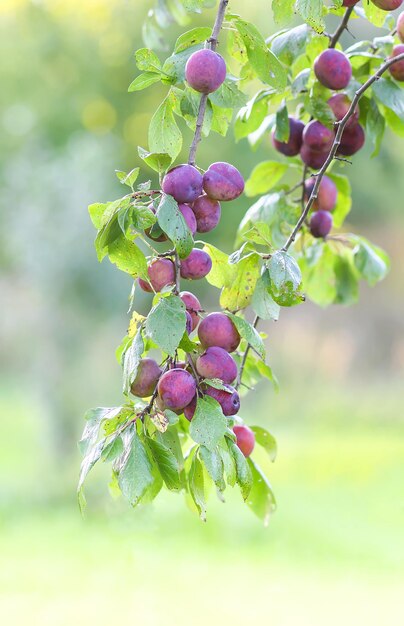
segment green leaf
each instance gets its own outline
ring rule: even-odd
[[[306,255],[304,259],[300,259],[300,264],[303,274],[303,281],[306,295],[314,302],[320,306],[325,307],[334,302],[336,298],[336,280],[334,267],[335,259],[335,254],[328,243],[316,242],[314,245],[306,249]]]
[[[100,458],[103,448],[105,444],[105,438],[96,443],[91,447],[81,463],[78,486],[77,489],[78,498],[80,509],[83,512],[86,503],[83,491],[83,485],[86,478],[88,474],[92,468]]]
[[[324,99],[323,94],[316,94],[313,90],[313,92],[307,95],[304,102],[307,112],[314,118],[329,128],[333,128],[335,121],[335,117],[331,109],[328,104]]]
[[[227,437],[219,444],[218,449],[222,459],[224,471],[226,478],[227,484],[232,487],[234,487],[236,483],[237,479],[236,466],[235,461],[231,453],[227,444]]]
[[[259,277],[260,271],[257,254],[252,254],[243,258],[240,262],[233,266],[236,270],[233,281],[230,285],[226,285],[223,289],[220,298],[220,303],[222,308],[232,311],[236,311],[244,309],[250,304],[254,291],[256,283]]]
[[[281,61],[290,66],[300,55],[304,53],[308,38],[308,30],[307,25],[303,24],[275,35],[271,41],[271,48],[273,52]]]
[[[291,306],[301,303],[303,299],[300,291],[302,280],[301,271],[295,259],[287,253],[282,251],[277,251],[272,256],[268,263],[268,272],[270,280],[270,288],[271,294],[276,303],[282,306]]]
[[[323,12],[323,0],[296,0],[295,6],[297,11],[305,22],[315,30],[321,34],[324,30],[325,26],[324,21],[322,16]]]
[[[164,153],[169,155],[174,160],[178,155],[182,147],[182,135],[176,123],[173,112],[173,108],[175,104],[175,99],[171,90],[152,117],[149,128],[148,139],[150,152],[155,153]]]
[[[248,463],[252,477],[252,487],[246,503],[251,509],[264,523],[264,526],[268,524],[270,516],[276,509],[276,502],[271,485],[259,467],[254,462],[250,457]]]
[[[170,166],[172,162],[172,158],[169,154],[161,153],[153,153],[146,150],[138,146],[138,153],[141,159],[152,169],[157,172],[162,173],[166,171]]]
[[[353,262],[351,251],[341,254],[335,258],[334,267],[336,282],[336,294],[335,303],[339,304],[350,305],[356,303],[359,297],[359,287],[358,274]]]
[[[177,296],[173,295],[161,298],[158,302],[152,309],[147,317],[145,329],[146,335],[164,351],[171,356],[174,356],[185,330],[186,320],[185,307],[181,299]]]
[[[254,433],[256,442],[265,449],[269,456],[271,461],[274,462],[276,458],[277,454],[277,446],[275,438],[265,429],[259,426],[252,426],[251,429]]]
[[[326,175],[333,180],[337,188],[338,193],[336,205],[333,211],[333,223],[334,227],[339,228],[343,225],[346,217],[349,213],[352,205],[351,186],[349,178],[346,176],[330,172]]]
[[[136,77],[130,84],[128,88],[128,92],[133,92],[140,91],[156,83],[161,81],[161,74],[154,72],[144,72]]]
[[[147,48],[142,48],[135,51],[135,56],[136,64],[139,70],[144,71],[157,70],[158,72],[161,68],[161,64],[159,59],[157,55],[151,50]]]
[[[88,410],[85,414],[84,418],[86,422],[82,435],[78,445],[81,454],[85,456],[93,445],[94,445],[98,437],[101,425],[104,420],[111,419],[117,416],[121,412],[123,407],[119,406],[120,407],[100,407]]]
[[[404,122],[404,90],[390,79],[381,78],[374,83],[372,89],[374,94],[379,101],[396,115],[400,120]]]
[[[186,258],[191,253],[193,246],[193,238],[190,230],[186,223],[182,214],[179,210],[178,205],[172,196],[163,194],[157,210],[156,215],[159,225],[163,231],[173,243],[181,259]]]
[[[258,93],[253,99],[249,101],[245,107],[243,107],[238,111],[234,125],[234,134],[237,141],[247,136],[254,131],[261,125],[267,114],[268,108],[268,101]]]
[[[183,82],[185,78],[185,66],[188,59],[191,55],[198,50],[202,49],[202,44],[199,44],[190,46],[183,50],[170,56],[165,62],[162,69],[164,73],[169,75],[169,82],[176,84]]]
[[[262,339],[258,332],[253,325],[243,318],[239,316],[234,315],[226,311],[226,315],[232,320],[238,331],[241,337],[246,340],[257,354],[263,359],[265,359],[265,347]]]
[[[354,240],[357,244],[357,247],[354,253],[354,260],[355,266],[365,280],[372,286],[384,278],[388,274],[390,267],[390,261],[386,252],[363,237],[354,236]]]
[[[194,45],[202,43],[210,37],[211,33],[211,29],[207,27],[198,27],[190,30],[180,35],[177,40],[174,47],[174,53],[179,53]]]
[[[105,213],[109,203],[94,203],[88,206],[88,210],[93,224],[95,228],[99,229],[103,226],[103,222],[102,218]]]
[[[265,193],[274,187],[285,174],[288,170],[288,164],[274,161],[265,161],[258,164],[253,170],[245,185],[245,194],[249,197]]]
[[[192,439],[197,443],[203,445],[210,450],[214,450],[226,432],[227,422],[225,417],[218,402],[209,396],[206,395],[197,399],[196,410],[190,425],[189,432]]]
[[[131,171],[127,173],[120,171],[116,170],[116,174],[118,179],[121,183],[122,184],[126,185],[133,189],[134,184],[139,176],[140,168],[138,167],[131,170]]]
[[[309,80],[311,75],[311,69],[307,68],[300,71],[292,83],[291,88],[292,95],[295,99],[301,92],[307,91],[308,87]]]
[[[261,223],[265,223],[269,226],[271,237],[271,242],[274,247],[281,247],[290,233],[298,218],[300,213],[299,207],[295,204],[289,204],[286,197],[283,192],[273,192],[258,199],[247,211],[239,226],[238,233],[238,241],[243,238],[243,235],[251,229],[255,225]]]
[[[149,437],[146,441],[148,446],[157,465],[164,482],[169,490],[177,491],[181,489],[181,482],[178,463],[176,458],[172,452],[160,442]]]
[[[229,263],[229,255],[228,255],[217,248],[210,244],[205,244],[203,249],[208,253],[212,261],[212,269],[206,277],[207,282],[215,287],[220,288],[231,285],[233,282],[237,272],[237,269]]]
[[[245,94],[239,90],[235,81],[229,78],[224,81],[224,82],[217,90],[209,95],[209,100],[218,107],[234,109],[245,105],[247,98]]]
[[[295,0],[272,0],[272,9],[275,23],[279,24],[290,21],[294,15],[294,8]]]
[[[117,463],[118,479],[119,486],[124,497],[130,502],[132,506],[136,506],[150,485],[155,481],[152,472],[152,466],[144,446],[137,433],[135,425],[131,425],[122,433],[122,438],[124,446],[124,450],[123,454]]]
[[[177,428],[174,426],[169,426],[167,430],[163,433],[159,432],[156,433],[156,439],[167,448],[171,451],[177,460],[178,465],[180,472],[184,466],[184,459],[180,440]],[[165,411],[166,415],[170,418],[171,411]]]
[[[241,451],[235,443],[229,439],[226,439],[229,450],[235,462],[236,468],[236,477],[237,483],[240,487],[243,499],[246,501],[250,494],[252,486],[252,475],[246,459]]]
[[[251,304],[254,311],[261,319],[277,321],[279,319],[280,307],[273,299],[270,293],[270,279],[268,270],[265,270],[257,282]]]
[[[121,270],[128,273],[135,278],[139,277],[147,279],[147,264],[145,256],[135,243],[129,240],[122,234],[108,245],[108,254],[110,261],[114,264]]]
[[[386,11],[382,10],[377,7],[371,2],[366,2],[366,0],[363,4],[363,8],[366,18],[373,24],[378,27],[382,27],[384,25],[386,18]]]
[[[380,112],[378,107],[374,99],[371,99],[369,103],[366,119],[366,129],[367,135],[370,139],[374,147],[372,158],[378,155],[380,150],[380,146],[383,138],[386,124],[383,116]]]
[[[190,493],[199,513],[200,517],[203,521],[206,521],[206,502],[203,467],[196,454],[195,454],[192,461],[188,477]]]
[[[103,448],[101,457],[104,462],[110,462],[115,460],[119,456],[123,453],[123,444],[121,436],[117,436],[107,445]]]
[[[131,386],[136,377],[138,368],[144,349],[144,344],[142,334],[142,325],[138,330],[136,335],[128,349],[125,351],[123,359],[123,394],[129,394]]]
[[[204,465],[209,475],[221,493],[225,490],[226,485],[224,479],[224,466],[223,461],[218,448],[212,450],[202,445],[199,450],[199,454],[200,458]]]
[[[290,131],[290,126],[287,106],[284,101],[281,107],[277,111],[276,116],[275,137],[278,141],[285,142],[289,141]]]

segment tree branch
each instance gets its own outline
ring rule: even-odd
[[[354,6],[347,8],[347,9],[341,22],[335,33],[331,36],[330,41],[329,48],[334,48],[342,35],[347,28],[348,23],[352,13],[354,10]]]
[[[235,386],[235,389],[238,390],[238,389],[242,383],[242,378],[247,359],[247,358],[252,345],[248,344],[245,350],[240,367],[237,379]],[[257,314],[253,322],[253,328],[257,328],[260,318]]]
[[[339,147],[344,130],[351,117],[354,115],[355,109],[362,95],[395,63],[404,60],[404,53],[387,60],[357,91],[345,116],[338,122],[336,122],[337,130],[333,145],[324,164],[317,174],[315,184],[309,199],[295,227],[282,249],[283,251],[287,251],[295,239],[297,234],[301,228],[313,204],[317,197],[321,181],[329,166],[335,158]]]

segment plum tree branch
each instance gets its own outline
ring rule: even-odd
[[[202,131],[208,98],[208,94],[202,94],[201,96],[196,123],[195,131],[189,154],[188,163],[192,165],[195,165],[196,154],[198,145],[201,140]],[[226,11],[229,0],[220,0],[218,9],[215,21],[210,38],[206,41],[206,47],[214,51],[216,50],[218,43],[218,37],[223,24]]]
[[[294,241],[306,218],[312,206],[318,195],[319,188],[323,177],[331,163],[335,159],[341,140],[344,130],[351,117],[354,115],[355,109],[363,94],[395,63],[404,60],[404,53],[390,59],[380,66],[378,70],[357,90],[349,108],[345,116],[338,122],[336,122],[337,130],[333,144],[325,162],[315,177],[315,184],[309,199],[297,223],[282,249],[282,251],[287,251]]]
[[[348,23],[352,13],[354,10],[354,6],[347,8],[347,9],[339,26],[335,32],[330,39],[329,48],[334,48],[342,35],[347,28]]]
[[[238,376],[237,379],[235,386],[235,387],[237,391],[242,382],[242,378],[246,363],[249,352],[251,348],[251,344],[248,343],[244,352],[239,370]],[[260,318],[257,314],[253,322],[253,328],[257,328]]]

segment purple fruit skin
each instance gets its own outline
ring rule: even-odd
[[[331,149],[335,136],[333,131],[322,124],[318,120],[310,121],[305,128],[303,134],[303,143],[308,149],[320,152],[327,152]]]
[[[227,390],[213,388],[215,387],[206,386],[205,394],[215,399],[220,405],[225,416],[231,416],[237,414],[240,408],[240,400],[238,392],[234,388],[229,385],[225,385]]]
[[[188,335],[192,332],[193,328],[193,321],[191,315],[187,310],[186,312],[186,332]]]
[[[209,232],[215,228],[219,222],[221,215],[221,206],[219,202],[210,198],[206,195],[202,195],[193,203],[192,207],[196,220],[196,225],[197,232],[202,233]]]
[[[216,162],[211,165],[205,173],[203,177],[203,188],[205,192],[211,199],[221,201],[230,201],[235,199],[241,195],[244,190],[244,180],[241,174],[235,167],[228,163],[224,162]]]
[[[188,227],[191,232],[192,235],[194,235],[196,231],[197,224],[195,216],[191,208],[188,204],[179,204],[179,209],[183,216]]]
[[[154,291],[159,292],[166,286],[175,284],[175,267],[172,261],[168,259],[163,258],[161,259],[157,259],[148,266],[148,275]]]
[[[192,203],[202,192],[202,176],[196,168],[188,164],[182,164],[184,165],[179,165],[168,171],[163,180],[162,187],[164,193],[171,195],[179,203]]]
[[[192,421],[192,419],[195,413],[196,408],[197,396],[196,394],[189,404],[185,407],[183,412],[185,417],[188,421]]]
[[[349,109],[351,105],[351,101],[347,95],[343,93],[336,93],[328,100],[328,104],[333,112],[337,121],[339,121],[345,116]],[[346,127],[353,126],[358,123],[360,111],[359,106],[357,105],[351,118],[347,121]]]
[[[253,451],[255,446],[255,437],[254,433],[251,429],[244,425],[234,425],[233,430],[236,436],[236,443],[239,448],[245,457],[249,457]]]
[[[221,55],[209,49],[203,49],[193,53],[189,58],[185,67],[185,78],[189,85],[195,90],[201,93],[207,94],[216,91],[222,84],[226,77],[226,63]]]
[[[303,144],[300,154],[302,161],[309,167],[313,169],[317,169],[321,168],[324,164],[328,156],[328,152],[319,152],[311,150]]]
[[[153,289],[151,285],[146,281],[140,278],[138,279],[138,283],[141,289],[146,292],[148,293],[152,293],[153,291]]]
[[[392,65],[389,70],[392,76],[398,81],[403,82],[404,80],[404,60],[401,60]],[[394,47],[392,54],[390,58],[393,58],[399,55],[404,53],[404,44],[399,44]]]
[[[140,361],[136,376],[131,386],[131,393],[136,396],[142,398],[151,396],[153,393],[160,377],[163,372],[154,359],[146,358]]]
[[[200,279],[206,276],[210,271],[212,267],[212,262],[210,256],[203,250],[194,248],[186,259],[181,260],[180,269],[181,278],[192,280]]]
[[[211,346],[203,354],[199,356],[196,362],[196,370],[201,377],[210,379],[217,378],[226,383],[230,384],[234,382],[237,376],[237,366],[232,356],[222,348],[215,346]]]
[[[400,41],[404,43],[404,12],[402,12],[399,16],[397,20],[397,33],[400,40]]]
[[[236,350],[240,342],[240,336],[235,326],[229,317],[222,313],[217,312],[207,315],[201,322],[198,329],[198,336],[202,346],[206,349],[215,346],[220,347],[228,352],[232,352]]]
[[[358,0],[343,0],[342,6],[347,7],[351,7],[358,3],[360,1]]]
[[[317,78],[323,85],[331,89],[337,90],[344,89],[348,84],[352,76],[352,68],[348,58],[341,52],[333,48],[325,50],[318,56],[314,62],[314,71]]]
[[[168,371],[160,377],[158,384],[158,395],[165,407],[174,411],[181,410],[189,404],[193,398],[196,392],[196,383],[191,374],[184,370],[179,368],[175,368]]]
[[[195,295],[190,292],[186,291],[182,291],[179,295],[181,299],[185,305],[187,311],[190,315],[192,320],[192,331],[197,327],[200,320],[198,313],[201,309],[201,305],[198,299]]]
[[[317,198],[314,202],[312,206],[314,210],[332,211],[335,207],[337,200],[338,191],[334,181],[325,175],[321,180]],[[305,201],[308,201],[315,185],[315,178],[313,177],[305,180]]]
[[[305,126],[303,122],[292,117],[289,117],[289,123],[290,133],[289,138],[287,142],[281,142],[275,138],[275,131],[273,131],[272,136],[272,141],[274,146],[276,150],[286,156],[296,156],[300,151],[302,144],[302,136]]]
[[[398,8],[402,5],[403,1],[404,0],[371,0],[372,3],[376,6],[382,10],[388,11],[392,11]]]
[[[331,230],[333,222],[332,215],[327,211],[319,211],[314,212],[310,220],[310,231],[312,235],[316,238],[323,238],[327,236]]]
[[[362,148],[365,142],[365,134],[364,130],[360,124],[358,124],[350,128],[346,128],[343,133],[340,144],[338,148],[338,154],[345,156],[352,156]]]

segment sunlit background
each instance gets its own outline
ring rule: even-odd
[[[247,421],[264,424],[278,439],[279,455],[274,465],[265,464],[278,499],[278,509],[267,530],[243,507],[239,493],[229,493],[225,506],[211,497],[206,525],[189,513],[181,496],[166,494],[152,507],[134,510],[108,496],[108,473],[99,468],[89,479],[87,518],[81,519],[74,495],[80,459],[75,445],[82,428],[82,413],[91,406],[120,404],[121,373],[113,352],[126,330],[130,279],[105,262],[99,266],[93,248],[94,233],[85,207],[91,202],[113,199],[123,192],[112,171],[138,166],[137,145],[146,146],[148,119],[165,93],[160,85],[132,95],[126,89],[137,73],[132,52],[141,46],[141,25],[152,0],[0,0],[0,322],[0,477],[0,613],[2,624],[42,626],[81,626],[88,623],[153,626],[270,624],[274,626],[381,626],[401,623],[404,545],[404,384],[404,185],[403,166],[404,140],[387,134],[379,159],[370,160],[370,146],[357,156],[349,171],[354,189],[354,208],[347,227],[383,246],[392,257],[392,271],[383,285],[362,289],[360,303],[350,309],[333,307],[324,311],[310,304],[284,311],[279,322],[267,328],[270,361],[282,385],[279,395],[264,383],[249,400],[243,414]],[[268,138],[255,154],[244,144],[213,136],[200,147],[201,167],[219,158],[233,161],[247,176],[256,162],[273,154]],[[245,198],[224,208],[221,226],[208,239],[230,252],[238,222],[249,204]],[[269,0],[245,3],[240,0],[230,6],[258,24],[266,36],[274,29]],[[209,309],[217,306],[218,293],[199,283],[194,288]],[[366,39],[377,32],[357,19],[352,27],[353,36]],[[175,25],[166,32],[169,47],[182,29]],[[138,310],[147,311],[148,296],[139,296]],[[211,24],[213,14],[208,10],[197,22]],[[191,135],[185,131],[185,148]]]

